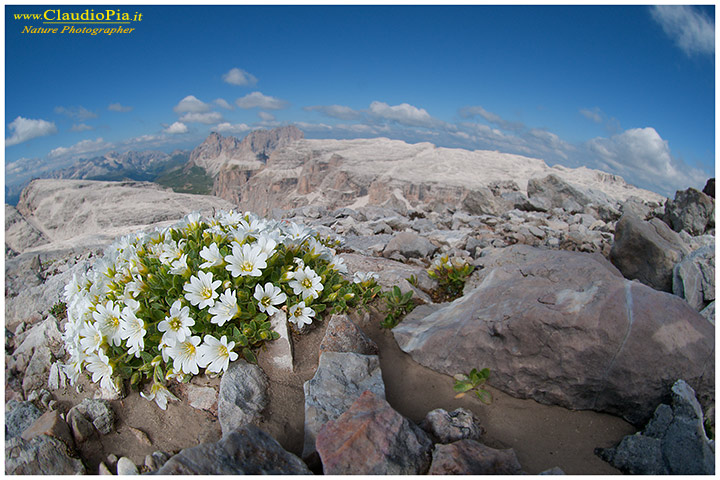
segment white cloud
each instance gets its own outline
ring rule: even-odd
[[[217,123],[222,121],[222,116],[219,112],[215,112],[197,113],[191,112],[187,113],[180,117],[180,122],[191,123],[197,123],[210,124]]]
[[[497,114],[487,111],[481,106],[470,106],[462,108],[459,112],[462,117],[466,118],[470,118],[477,115],[481,117],[491,124],[493,124],[503,129],[513,131],[519,131],[527,129],[522,123],[507,121]]]
[[[50,151],[48,155],[49,158],[53,159],[64,158],[62,159],[79,158],[93,154],[97,154],[102,151],[111,148],[112,144],[107,143],[102,138],[98,138],[95,140],[83,140],[69,147],[58,147]]]
[[[241,98],[238,98],[235,103],[241,108],[246,109],[257,108],[255,107],[266,109],[274,110],[286,108],[288,104],[286,101],[269,96],[264,95],[260,92],[256,91],[249,94]]]
[[[689,186],[702,187],[708,175],[700,170],[690,167],[672,155],[667,141],[662,138],[653,127],[630,129],[609,138],[595,138],[585,143],[590,156],[584,161],[598,164],[596,168],[622,175],[629,181],[641,187],[648,188],[667,195],[672,195],[676,189],[684,189]]]
[[[29,119],[19,116],[7,126],[12,132],[11,136],[6,138],[6,147],[18,144],[34,138],[57,133],[57,128],[53,122],[49,122],[41,119]]]
[[[203,113],[211,110],[211,106],[201,101],[192,95],[188,95],[179,102],[173,109],[177,114],[186,113]]]
[[[270,122],[275,121],[276,117],[268,112],[260,111],[259,110],[258,115],[262,120],[266,122]]]
[[[579,112],[586,118],[596,123],[603,123],[603,116],[601,111],[597,106],[592,109],[580,109]]]
[[[225,122],[217,125],[212,129],[219,133],[228,134],[237,134],[244,133],[250,130],[252,128],[247,125],[243,123],[239,124],[230,124],[229,122]]]
[[[108,106],[108,110],[110,111],[121,112],[128,112],[130,111],[134,108],[130,106],[123,106],[122,104],[118,103],[113,103]]]
[[[237,68],[233,68],[222,76],[223,81],[229,84],[239,86],[254,86],[257,82],[257,78],[244,70]]]
[[[79,132],[92,130],[95,128],[93,127],[83,123],[79,123],[81,124],[75,124],[71,127],[71,131]]]
[[[354,120],[362,117],[362,113],[349,107],[340,105],[330,105],[324,106],[311,106],[303,107],[303,110],[308,111],[317,111],[327,116],[345,120]]]
[[[416,126],[431,126],[437,122],[430,116],[426,110],[404,103],[399,105],[391,106],[386,103],[377,101],[373,101],[370,106],[369,111],[372,115],[387,120],[391,120],[403,125]]]
[[[54,110],[55,113],[64,115],[74,119],[81,120],[86,120],[92,118],[96,118],[97,114],[88,110],[81,106],[65,108],[67,107],[57,106]]]
[[[687,5],[659,5],[651,7],[651,17],[660,24],[667,35],[689,56],[697,54],[714,54],[715,36],[713,21],[697,9]]]
[[[234,108],[232,105],[225,100],[221,98],[217,98],[219,99],[214,100],[214,103],[219,106],[225,109],[229,110],[233,110]]]
[[[175,122],[163,130],[164,133],[171,134],[183,134],[188,132],[188,126],[181,122]]]

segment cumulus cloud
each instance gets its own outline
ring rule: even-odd
[[[118,103],[111,103],[108,107],[109,112],[110,111],[121,112],[128,112],[130,111],[134,108],[130,106],[123,106],[122,104]]]
[[[667,141],[662,138],[653,127],[630,129],[608,138],[596,138],[586,142],[586,147],[590,155],[589,160],[596,163],[598,168],[624,176],[629,181],[639,186],[653,190],[671,196],[676,189],[683,189],[689,186],[702,187],[706,178],[707,174],[698,169],[686,165],[672,155]]]
[[[340,105],[328,105],[324,106],[320,105],[318,106],[309,106],[303,107],[303,110],[308,111],[317,111],[327,116],[344,120],[352,120],[362,118],[362,113],[349,107]]]
[[[92,130],[95,128],[93,127],[83,123],[79,123],[81,124],[75,124],[71,127],[71,131],[79,132]]]
[[[243,123],[239,124],[230,124],[229,122],[225,122],[217,125],[213,128],[213,130],[223,134],[240,134],[248,131],[252,128]]]
[[[188,132],[188,126],[181,122],[175,122],[169,126],[162,131],[168,134],[183,134]]]
[[[714,21],[697,9],[687,5],[658,5],[651,7],[650,11],[653,19],[661,25],[665,33],[689,56],[700,54],[706,54],[713,55],[715,42]]]
[[[58,106],[53,109],[55,113],[64,115],[70,118],[80,120],[86,120],[92,118],[96,118],[97,114],[94,113],[81,106],[73,107],[66,107]]]
[[[244,70],[237,68],[233,68],[222,76],[223,81],[229,84],[239,86],[254,86],[257,82],[257,78]]]
[[[225,109],[229,110],[233,110],[234,108],[232,105],[225,100],[221,98],[219,98],[214,100],[214,103],[219,106]]]
[[[10,137],[6,137],[6,146],[12,146],[38,137],[45,136],[57,133],[57,128],[53,122],[49,122],[41,119],[29,119],[19,116],[7,126],[12,133]]]
[[[217,123],[222,121],[222,115],[217,112],[213,112],[199,113],[191,112],[187,113],[180,117],[180,122],[189,123],[195,123],[212,124]]]
[[[67,159],[74,159],[83,157],[88,155],[97,154],[112,147],[112,145],[106,142],[102,138],[98,138],[94,140],[85,139],[69,147],[58,147],[50,151],[48,157],[52,159],[62,158]]]
[[[406,103],[398,104],[400,105],[391,106],[386,103],[377,101],[374,101],[370,104],[369,113],[378,118],[394,121],[402,125],[417,126],[433,126],[436,122],[425,109],[419,108]]]
[[[211,106],[201,101],[193,95],[188,95],[179,102],[173,109],[177,114],[186,113],[203,113],[211,110]]]
[[[288,107],[288,102],[271,96],[267,96],[258,91],[256,91],[236,100],[236,105],[241,108],[245,109],[258,108],[273,110],[282,109]]]

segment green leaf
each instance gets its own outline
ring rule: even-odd
[[[492,403],[492,396],[490,392],[484,389],[480,389],[476,391],[475,392],[477,396],[483,403],[488,404],[488,405]]]
[[[254,353],[248,348],[243,348],[242,352],[245,359],[250,363],[257,363],[257,359]]]
[[[457,381],[453,387],[453,390],[457,392],[466,392],[472,389],[474,387],[468,382],[463,382]]]

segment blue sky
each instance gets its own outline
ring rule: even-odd
[[[500,6],[251,6],[175,7],[74,5],[62,7],[6,6],[5,71],[6,183],[10,184],[41,171],[111,151],[193,148],[212,131],[241,137],[251,130],[295,123],[310,138],[390,137],[411,142],[428,141],[441,146],[496,150],[541,158],[549,164],[597,168],[621,175],[629,182],[669,195],[690,185],[700,189],[715,170],[715,67],[714,6]],[[17,13],[42,13],[51,8],[65,12],[104,11],[111,7],[131,15],[141,12],[143,20],[124,27],[136,29],[128,34],[22,34],[24,26],[49,27],[40,21],[14,19]]]

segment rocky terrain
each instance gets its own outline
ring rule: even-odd
[[[218,190],[234,164],[253,172],[226,197],[180,195],[147,183],[44,180],[31,182],[15,208],[6,205],[6,473],[310,474],[511,474],[714,473],[714,354],[714,197],[690,188],[669,199],[627,185],[620,179],[597,171],[550,168],[538,160],[492,152],[457,151],[387,140],[317,141],[278,136],[244,145],[247,155],[235,158],[239,143],[215,136],[193,152],[193,164],[215,172]],[[63,360],[61,299],[64,287],[74,273],[86,270],[115,236],[174,223],[189,212],[236,208],[237,203],[277,219],[290,219],[343,241],[339,250],[349,272],[374,271],[382,288],[412,291],[416,307],[392,332],[378,328],[385,311],[380,299],[370,309],[316,321],[305,335],[285,334],[260,353],[257,366],[239,360],[220,378],[195,377],[190,383],[170,386],[177,398],[164,412],[129,389],[123,398],[103,398],[99,387],[84,379],[79,392],[65,384],[56,364]],[[475,267],[460,299],[438,304],[437,284],[425,271],[439,254],[463,258]],[[456,400],[452,375],[489,367],[490,406],[471,395]]]

